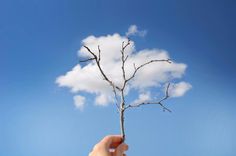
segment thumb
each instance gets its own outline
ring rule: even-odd
[[[128,145],[124,143],[121,144],[115,149],[114,156],[123,156],[124,152],[128,150]]]

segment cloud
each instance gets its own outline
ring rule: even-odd
[[[128,37],[133,35],[137,35],[138,36],[143,37],[147,34],[147,30],[143,30],[141,31],[137,29],[139,28],[135,25],[132,25],[128,28],[128,32],[126,32],[126,36],[128,36]]]
[[[76,107],[77,108],[81,110],[83,110],[85,102],[85,97],[78,95],[77,95],[73,97],[74,101],[74,103]]]
[[[113,101],[113,96],[108,94],[101,94],[97,96],[95,100],[95,104],[103,106],[106,106],[108,103]]]
[[[107,82],[103,80],[102,76],[97,66],[94,61],[75,65],[72,69],[63,75],[59,76],[56,80],[57,84],[62,87],[68,87],[74,93],[78,93],[85,92],[90,93],[95,95],[95,99],[94,102],[96,105],[100,105],[104,106],[110,103],[114,103],[114,98],[111,86]],[[126,95],[135,92],[141,93],[136,100],[142,100],[147,99],[151,95],[147,91],[151,88],[156,87],[157,89],[167,82],[168,82],[174,79],[180,79],[184,75],[187,65],[183,63],[172,62],[171,64],[164,62],[156,62],[146,66],[138,71],[134,79],[129,83],[127,87],[128,89],[125,91]],[[97,37],[93,36],[89,36],[82,40],[82,44],[87,46],[96,54],[98,54],[97,46],[99,45],[101,50],[101,66],[106,74],[116,85],[121,86],[123,82],[120,57],[121,55],[120,49],[123,41],[127,41],[126,37],[116,33],[112,35],[101,36]],[[145,49],[138,51],[135,48],[135,44],[132,40],[131,43],[126,49],[125,54],[129,55],[125,67],[127,77],[129,77],[133,74],[134,70],[134,62],[136,66],[138,66],[148,61],[155,59],[164,59],[171,58],[166,50],[158,49]],[[190,84],[183,82],[181,82],[172,87],[172,93],[173,97],[183,96],[185,92],[191,88]],[[81,60],[91,57],[91,56],[83,46],[78,50],[78,55]],[[77,102],[78,108],[83,108],[84,103],[85,99],[80,96],[76,96],[77,98],[73,97]]]
[[[169,95],[172,97],[179,97],[184,95],[188,90],[192,88],[191,84],[187,83],[182,81],[182,82],[177,83],[172,85],[170,85],[169,91]]]
[[[141,103],[146,102],[151,100],[150,92],[147,92],[143,93],[139,94],[138,100],[137,98],[135,101],[133,101],[132,105],[136,105]]]

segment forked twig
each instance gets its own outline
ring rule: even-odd
[[[170,97],[169,94],[169,88],[170,84],[169,82],[166,88],[165,95],[165,96],[160,100],[156,102],[144,102],[136,104],[131,104],[126,106],[125,109],[131,108],[134,107],[139,107],[143,105],[154,104],[159,104],[163,109],[163,111],[173,112],[171,110],[164,106],[162,102],[166,100]]]
[[[129,56],[129,55],[124,54],[126,49],[131,43],[130,39],[129,38],[127,43],[123,42],[122,41],[121,54],[121,69],[122,71],[123,83],[122,87],[117,86],[110,78],[108,78],[100,64],[101,58],[101,51],[99,45],[98,48],[98,55],[97,55],[93,52],[88,47],[84,45],[84,48],[86,48],[88,52],[92,55],[92,57],[85,60],[79,62],[95,61],[97,66],[105,81],[107,81],[112,88],[116,101],[116,106],[119,112],[120,116],[120,122],[121,134],[123,137],[123,141],[125,141],[125,137],[124,120],[124,113],[126,109],[135,107],[139,107],[143,105],[156,104],[160,105],[163,109],[163,111],[166,111],[171,112],[171,110],[164,106],[162,102],[168,99],[169,97],[169,89],[170,83],[167,84],[165,95],[160,101],[154,102],[143,102],[138,104],[134,104],[126,105],[125,96],[125,90],[129,81],[131,81],[135,76],[138,71],[147,65],[148,65],[155,62],[164,62],[171,63],[171,59],[164,59],[156,60],[158,59],[151,60],[147,62],[136,67],[135,63],[133,64],[134,68],[134,70],[130,77],[128,79],[126,73],[125,64]],[[120,104],[118,104],[117,90],[118,91],[120,92],[119,97],[120,95]]]

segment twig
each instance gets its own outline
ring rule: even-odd
[[[95,60],[98,67],[100,71],[100,72],[102,75],[104,79],[105,80],[113,87],[119,90],[121,90],[120,87],[116,86],[106,75],[103,70],[100,64],[100,49],[98,45],[99,53],[99,59],[96,54],[91,51],[88,47],[84,45],[84,46],[91,55],[93,55],[94,59]]]
[[[89,58],[85,60],[80,60],[80,62],[85,62],[95,60],[95,58]]]
[[[123,81],[123,86],[121,87],[118,86],[113,83],[107,76],[103,70],[100,64],[101,58],[101,51],[99,45],[98,48],[98,56],[94,53],[86,46],[84,46],[87,50],[93,57],[87,59],[79,62],[85,62],[95,60],[100,72],[102,75],[105,81],[106,81],[111,85],[116,101],[116,103],[115,103],[120,115],[120,122],[121,134],[123,138],[123,142],[125,141],[125,137],[124,118],[124,113],[126,109],[135,107],[139,107],[143,105],[154,104],[159,104],[163,109],[163,111],[167,110],[165,111],[171,112],[171,110],[166,107],[161,103],[170,97],[168,92],[170,84],[171,83],[168,83],[165,94],[165,97],[160,100],[161,101],[153,102],[143,102],[138,104],[134,104],[126,105],[125,98],[125,93],[124,93],[128,82],[133,79],[138,71],[145,66],[152,63],[157,62],[166,62],[171,63],[171,60],[169,59],[163,59],[159,60],[155,59],[156,60],[151,60],[145,63],[140,65],[141,66],[136,67],[135,63],[133,64],[134,68],[134,71],[130,77],[128,79],[126,76],[125,64],[129,56],[124,54],[126,49],[130,44],[130,39],[128,39],[128,41],[125,45],[125,42],[122,42],[121,53],[121,65]],[[120,101],[118,99],[116,90],[120,92]],[[118,105],[118,103],[119,101],[120,103],[120,105]]]
[[[143,105],[154,104],[158,104],[162,107],[165,112],[166,109],[169,113],[170,112],[172,111],[166,107],[161,103],[169,98],[169,88],[170,84],[169,82],[166,88],[165,94],[165,98],[164,96],[160,101],[154,102],[144,102],[137,104],[131,104],[126,106],[125,109],[131,108],[134,107],[139,107]]]
[[[122,67],[121,65],[122,71],[124,82],[126,80],[125,65],[126,60],[127,62],[128,56],[129,55],[125,56],[125,49],[126,49],[129,44],[130,46],[130,41],[128,38],[128,41],[126,45],[124,45],[124,42],[122,42],[121,55]],[[125,87],[125,83],[122,88],[123,90]]]
[[[118,110],[118,112],[120,112],[120,108],[119,108],[117,95],[116,90],[114,86],[112,86],[115,99],[116,100],[115,103]]]
[[[166,62],[171,63],[171,60],[169,59],[162,59],[158,60],[152,60],[145,63],[137,67],[136,67],[134,63],[134,71],[132,75],[130,76],[131,77],[125,80],[126,82],[124,83],[126,83],[135,77],[136,74],[138,70],[139,70],[145,66],[151,63],[156,62]]]

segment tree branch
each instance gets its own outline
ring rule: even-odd
[[[136,107],[139,107],[143,105],[154,104],[159,104],[163,109],[163,111],[166,111],[171,112],[171,110],[166,107],[161,103],[169,98],[169,90],[170,84],[169,82],[166,88],[165,94],[165,98],[164,96],[160,101],[154,102],[144,102],[137,104],[131,104],[125,107],[125,109]]]
[[[98,51],[99,53],[98,60],[100,63],[101,57],[101,52],[99,44],[98,46]]]
[[[97,66],[104,79],[104,80],[108,82],[112,88],[115,97],[116,103],[115,103],[120,115],[120,122],[121,134],[123,138],[123,142],[125,141],[125,137],[124,118],[124,113],[126,109],[135,107],[139,107],[143,105],[154,104],[159,104],[163,109],[163,111],[166,111],[171,112],[171,110],[166,107],[161,103],[170,97],[168,92],[170,84],[169,82],[167,86],[165,93],[165,97],[163,97],[160,101],[154,102],[143,102],[138,104],[134,104],[126,105],[125,98],[125,89],[127,85],[128,82],[133,79],[138,71],[145,66],[154,62],[166,62],[171,63],[170,59],[166,59],[156,60],[158,59],[151,60],[137,67],[136,67],[135,63],[133,64],[134,68],[134,72],[132,74],[129,78],[127,78],[125,66],[125,64],[129,56],[125,54],[125,50],[130,44],[130,39],[128,39],[128,41],[125,45],[125,42],[122,42],[121,53],[121,65],[123,81],[123,86],[120,87],[114,84],[107,76],[102,68],[100,63],[101,59],[101,51],[99,46],[97,47],[98,49],[98,55],[97,55],[90,50],[87,46],[84,46],[87,50],[93,57],[87,59],[79,62],[85,62],[95,60]],[[120,100],[118,100],[117,95],[117,90],[120,94],[119,93]]]
[[[128,41],[124,46],[124,42],[122,42],[121,55],[122,67],[121,65],[123,77],[124,81],[124,83],[126,79],[125,66],[125,62],[126,62],[128,58],[128,54],[126,57],[125,54],[125,49],[126,49],[129,44],[130,46],[130,39],[128,39]],[[124,89],[125,88],[125,82],[123,86],[122,89]]]
[[[118,110],[118,112],[120,112],[120,108],[118,104],[118,100],[116,90],[114,86],[112,86],[115,99],[116,100],[115,103]]]
[[[130,39],[128,39],[128,41],[125,45],[123,41],[122,43],[121,54],[121,60],[122,64],[121,67],[122,71],[123,79],[124,80],[123,85],[120,91],[121,93],[120,98],[121,96],[120,107],[120,123],[121,133],[123,140],[124,143],[125,139],[125,134],[124,123],[124,119],[125,103],[125,95],[124,93],[126,85],[126,79],[125,64],[126,60],[127,62],[128,56],[127,54],[125,57],[125,49],[126,49],[129,44],[130,46]]]
[[[85,60],[80,60],[80,62],[85,62],[95,60],[95,58],[89,58]]]
[[[135,77],[136,74],[138,70],[139,70],[145,66],[154,62],[166,62],[171,63],[171,60],[169,59],[163,59],[159,60],[152,60],[145,63],[137,67],[136,67],[134,62],[134,70],[133,74],[129,77],[131,78],[126,79],[125,82],[126,83]]]
[[[85,62],[93,60],[95,60],[100,72],[102,75],[105,81],[106,81],[111,85],[116,101],[115,103],[118,110],[120,113],[120,109],[118,104],[118,100],[117,96],[116,89],[121,90],[118,86],[117,86],[109,79],[108,78],[101,67],[100,63],[101,59],[101,52],[99,44],[98,47],[98,56],[89,49],[91,48],[88,48],[88,47],[84,45],[84,46],[91,55],[93,55],[93,58],[90,58],[79,62]]]
[[[106,81],[113,87],[119,90],[121,90],[121,88],[117,86],[107,77],[102,68],[100,64],[100,59],[101,61],[100,57],[100,53],[101,53],[99,46],[98,45],[99,56],[97,57],[98,56],[89,49],[91,48],[88,48],[88,47],[84,45],[84,46],[91,55],[93,55],[94,58],[92,59],[87,59],[87,61],[93,60],[94,59],[95,60],[100,72],[102,75],[105,81]]]

